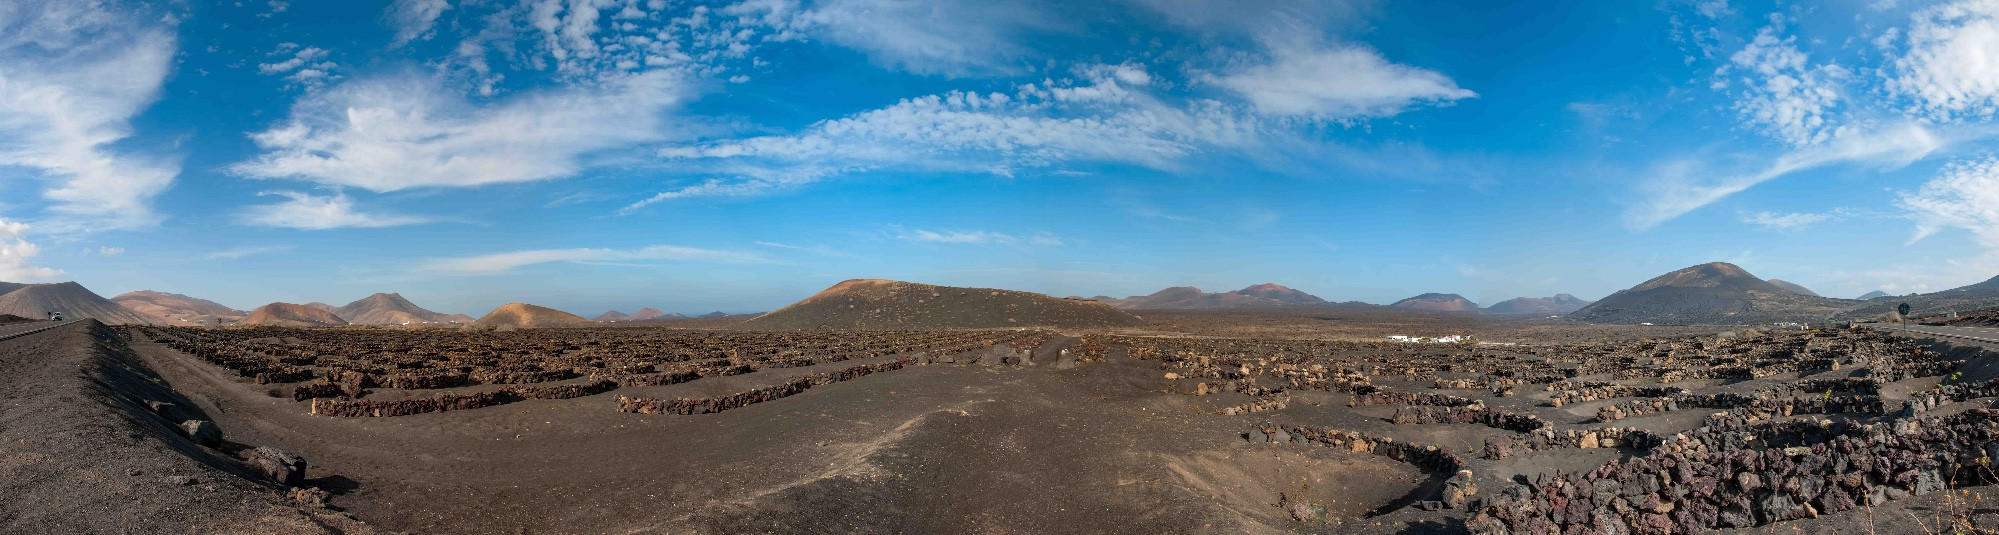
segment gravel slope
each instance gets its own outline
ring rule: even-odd
[[[255,479],[239,460],[184,438],[173,424],[148,410],[143,401],[165,401],[190,406],[135,359],[114,331],[95,321],[85,321],[0,343],[0,533],[369,533],[373,529],[327,509],[307,509],[294,505],[277,485]],[[236,450],[246,446],[224,442],[221,449]]]

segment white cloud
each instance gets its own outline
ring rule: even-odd
[[[556,262],[586,263],[654,260],[663,261],[693,261],[738,264],[771,263],[768,259],[752,253],[748,253],[665,245],[659,245],[633,249],[586,248],[529,250],[469,257],[434,260],[425,264],[424,269],[434,271],[468,273],[486,273],[501,272],[524,266]]]
[[[1816,224],[1827,221],[1834,217],[1830,214],[1800,213],[1778,214],[1770,212],[1761,212],[1741,218],[1743,222],[1760,226],[1767,230],[1794,231]]]
[[[332,71],[338,67],[337,63],[326,61],[329,51],[315,47],[300,47],[291,43],[285,43],[273,55],[291,52],[291,57],[282,61],[271,63],[262,63],[258,65],[259,74],[268,75],[284,75],[285,80],[310,88],[318,88],[342,77]]]
[[[1727,0],[1700,0],[1696,5],[1695,11],[1705,17],[1711,19],[1716,19],[1735,13]]]
[[[933,231],[921,229],[899,230],[895,233],[894,238],[899,240],[924,243],[985,245],[989,244],[1008,245],[1025,244],[1048,247],[1058,247],[1064,245],[1064,241],[1057,237],[1046,234],[1039,234],[1023,237],[1005,233],[979,230],[964,231],[958,230]]]
[[[711,178],[698,183],[659,193],[621,208],[617,215],[629,215],[651,205],[676,199],[700,197],[738,197],[759,195],[810,184],[834,173],[834,170],[805,165],[797,167],[777,168],[765,168],[750,166],[737,166],[732,169],[729,179]]]
[[[131,119],[156,101],[177,47],[173,34],[130,9],[95,3],[57,1],[39,2],[0,4],[0,166],[18,166],[36,170],[49,186],[42,195],[53,202],[44,229],[65,232],[143,227],[158,222],[149,202],[171,184],[180,170],[172,158],[136,156],[112,150],[109,146],[132,135]]]
[[[397,31],[392,46],[400,46],[413,41],[431,38],[438,17],[445,11],[451,8],[449,0],[397,0],[389,9],[386,17]]]
[[[1999,249],[1999,157],[1987,157],[1983,159],[1952,162],[1944,167],[1939,176],[1926,183],[1917,191],[1902,193],[1896,203],[1918,224],[1917,240],[1948,227],[1970,231],[1979,244],[1989,249]]]
[[[755,21],[773,33],[773,40],[819,40],[861,52],[877,65],[916,73],[958,76],[1014,73],[1022,70],[1020,64],[1027,55],[1028,32],[1054,26],[1049,16],[1033,3],[968,0],[827,0],[804,6],[794,0],[749,0],[724,8],[721,13]]]
[[[662,138],[666,127],[662,113],[685,96],[679,77],[662,71],[613,77],[608,82],[524,94],[488,105],[474,104],[441,88],[435,81],[409,76],[352,81],[300,100],[288,121],[251,136],[265,152],[230,169],[252,178],[297,179],[382,192],[430,186],[457,187],[551,179],[572,175],[587,165],[587,154]]]
[[[1457,100],[1477,97],[1476,93],[1459,87],[1449,77],[1434,71],[1390,62],[1372,49],[1357,45],[1320,46],[1306,42],[1272,44],[1272,57],[1266,62],[1242,66],[1222,75],[1210,77],[1209,82],[1234,92],[1252,104],[1259,112],[1272,115],[1338,120],[1395,115],[1409,108],[1421,105],[1444,105]]]
[[[64,271],[30,265],[31,259],[39,253],[39,248],[25,239],[29,225],[15,221],[0,220],[0,281],[22,282],[48,280],[62,275]]]
[[[1732,68],[1740,74],[1741,89],[1735,108],[1751,127],[1794,146],[1812,145],[1829,140],[1836,126],[1831,117],[1840,101],[1839,84],[1851,75],[1846,69],[1837,65],[1810,65],[1808,57],[1796,48],[1795,37],[1778,37],[1779,28],[1773,25],[1762,29],[1754,40],[1730,57],[1730,66],[1718,70],[1718,75],[1726,76]]]
[[[121,255],[125,252],[124,248],[104,246],[96,249],[95,254],[108,257]]]
[[[1994,61],[1999,55],[1999,0],[1965,0],[1916,11],[1906,34],[1908,53],[1892,62],[1893,77],[1888,85],[1896,94],[1913,99],[1920,111],[1934,118],[1990,117],[1999,111],[1999,61]]]
[[[959,91],[906,99],[887,107],[813,124],[796,134],[764,136],[661,149],[659,156],[680,162],[721,161],[735,164],[721,178],[667,192],[625,208],[623,214],[663,200],[695,196],[749,195],[806,184],[839,173],[888,169],[981,173],[1009,176],[1021,168],[1042,168],[1069,161],[1118,162],[1157,168],[1169,168],[1184,156],[1206,147],[1247,145],[1261,125],[1215,101],[1197,101],[1185,109],[1168,106],[1138,88],[1152,82],[1150,74],[1137,65],[1090,65],[1076,68],[1077,78],[1023,84],[1010,93],[978,93]]]
[[[290,251],[293,247],[286,245],[281,246],[256,246],[238,247],[210,253],[202,257],[207,260],[216,260],[221,259],[234,260],[251,256]]]
[[[1692,158],[1670,162],[1660,168],[1654,177],[1641,187],[1644,198],[1624,212],[1626,225],[1635,230],[1645,230],[1764,182],[1800,171],[1832,165],[1869,164],[1887,168],[1899,168],[1927,157],[1947,145],[1948,141],[1917,124],[1909,123],[1862,133],[1846,131],[1824,144],[1792,150],[1754,171],[1739,173],[1719,171],[1708,167],[1704,159]]]
[[[315,230],[342,228],[375,228],[416,224],[431,221],[425,218],[408,216],[364,213],[356,210],[353,199],[340,191],[329,195],[317,195],[295,191],[271,191],[258,194],[284,197],[290,200],[274,204],[250,206],[242,215],[241,220],[247,224],[276,227]]]

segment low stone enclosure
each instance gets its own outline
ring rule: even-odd
[[[1724,528],[1742,528],[1842,511],[1959,486],[1995,483],[1991,462],[1999,447],[1999,410],[1973,409],[1949,416],[1903,419],[1886,425],[1795,421],[1679,436],[1655,446],[1653,454],[1604,465],[1584,473],[1559,473],[1519,479],[1478,504],[1467,526],[1475,533],[1565,533],[1575,529],[1596,533],[1689,533]],[[1757,437],[1763,448],[1741,443],[1749,436]]]

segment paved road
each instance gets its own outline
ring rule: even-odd
[[[1906,328],[1912,336],[1918,334],[1949,339],[1964,340],[1992,344],[1999,344],[1999,328],[1989,327],[1941,326],[1932,326],[1909,324]],[[1897,332],[1902,332],[1902,326],[1898,324],[1867,324],[1872,327]]]
[[[54,327],[70,324],[81,320],[70,320],[62,322],[50,322],[42,321],[0,325],[0,342]]]

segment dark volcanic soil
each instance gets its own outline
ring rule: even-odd
[[[302,509],[291,504],[275,485],[255,479],[237,459],[187,440],[168,421],[146,409],[144,400],[184,402],[156,382],[107,327],[89,320],[0,343],[0,533],[303,533],[373,532],[369,527],[324,509]],[[225,444],[224,450],[241,449],[242,444]]]
[[[1410,466],[1332,449],[1247,444],[1235,436],[1254,418],[1195,413],[1203,403],[1220,400],[1169,394],[1157,364],[1127,360],[1090,364],[1068,370],[947,365],[922,366],[814,389],[782,400],[716,414],[687,416],[619,414],[613,395],[517,403],[493,408],[390,418],[339,419],[307,415],[303,404],[271,397],[263,389],[158,344],[134,343],[140,354],[240,440],[280,444],[312,459],[311,478],[353,482],[333,500],[358,517],[389,528],[426,533],[698,531],[707,532],[1191,532],[1291,531],[1277,504],[1279,492],[1304,493],[1328,501],[1335,516],[1350,519],[1404,497],[1425,479]],[[726,379],[747,383],[764,374],[791,375],[813,370],[774,370]]]

